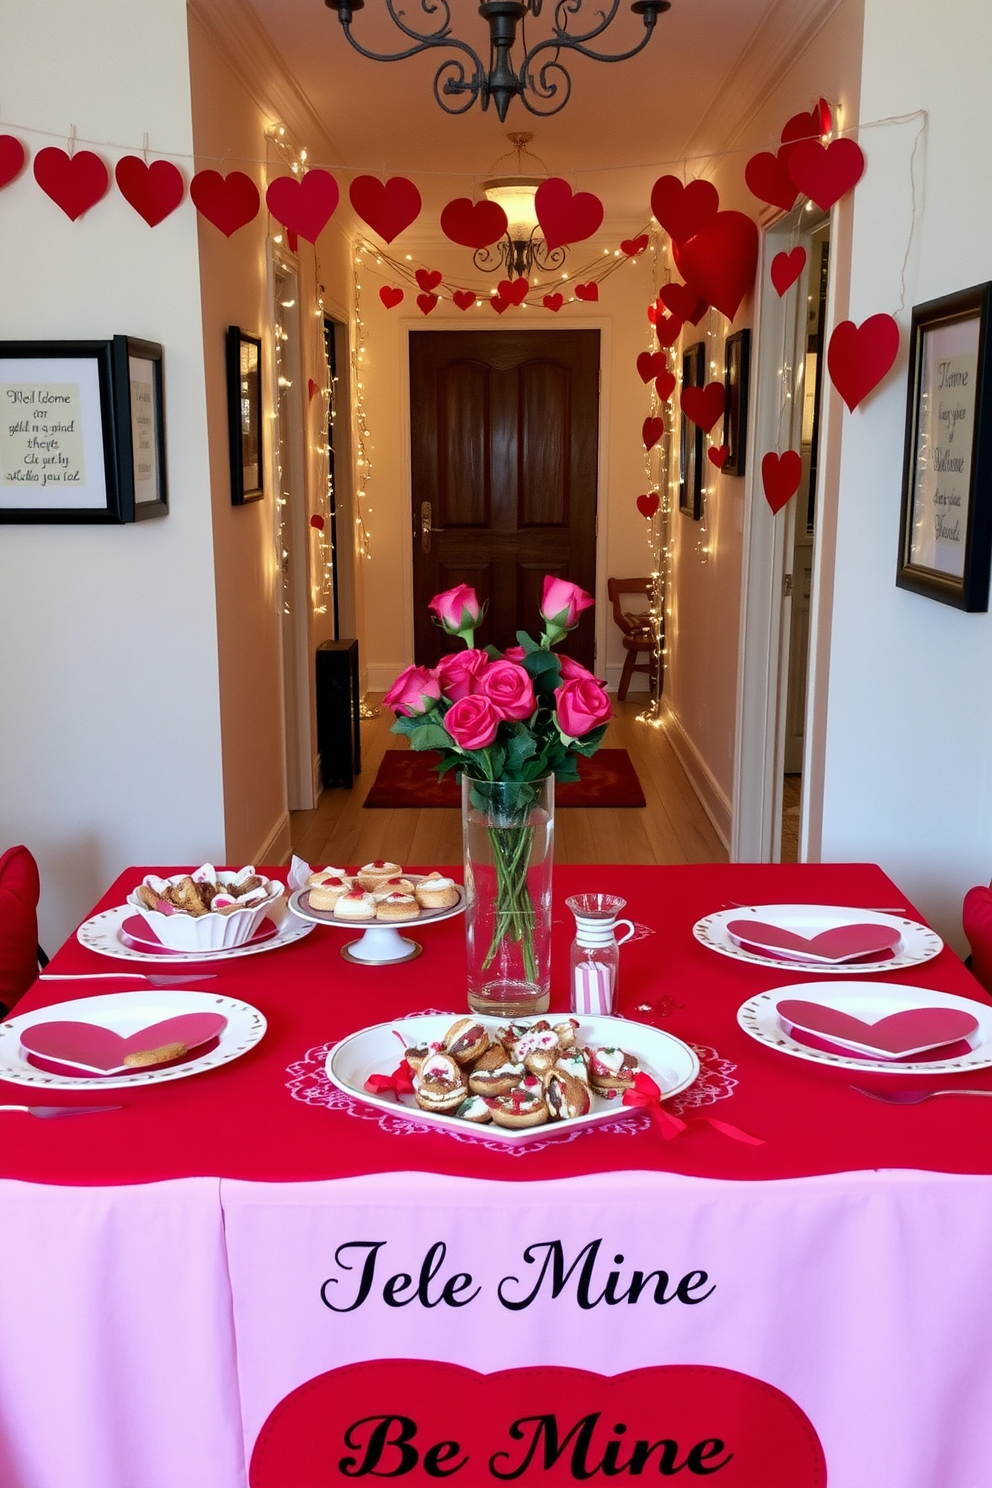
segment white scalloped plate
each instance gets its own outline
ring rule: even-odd
[[[801,974],[854,976],[890,972],[921,964],[938,955],[943,948],[943,941],[934,931],[914,920],[883,912],[852,907],[809,904],[776,904],[734,907],[702,917],[693,927],[693,934],[700,943],[717,953],[752,964]],[[769,924],[807,937],[851,923],[877,924],[900,930],[900,943],[894,955],[874,961],[827,962],[821,959],[807,963],[793,957],[762,955],[737,943],[727,930],[727,924],[753,914]]]
[[[272,951],[297,941],[312,932],[313,925],[291,911],[286,899],[278,899],[269,907],[268,916],[277,925],[277,933],[271,938],[223,950],[184,952],[163,949],[160,954],[127,946],[121,939],[121,925],[136,912],[130,904],[124,904],[94,915],[77,929],[77,939],[85,948],[107,956],[165,965],[178,965],[227,960]]]

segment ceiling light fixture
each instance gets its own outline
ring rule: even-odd
[[[514,276],[531,278],[534,270],[546,272],[562,268],[566,255],[564,246],[549,251],[540,232],[535,206],[536,191],[549,174],[544,162],[526,148],[534,136],[525,132],[511,132],[508,136],[514,150],[494,161],[493,170],[510,155],[515,155],[516,169],[513,174],[493,175],[482,183],[486,197],[503,208],[508,224],[506,235],[496,243],[474,253],[474,263],[482,272],[493,272],[499,265],[511,280]],[[541,175],[527,169],[529,164],[541,168]]]
[[[571,77],[559,59],[561,51],[573,51],[592,60],[609,63],[627,60],[642,51],[652,36],[658,16],[670,8],[671,0],[631,0],[630,11],[643,18],[644,35],[635,47],[615,55],[605,55],[587,45],[606,32],[616,15],[622,0],[599,0],[600,9],[592,9],[598,0],[589,0],[591,28],[583,32],[569,32],[569,19],[580,15],[587,0],[556,0],[551,35],[527,48],[526,21],[539,16],[545,0],[480,0],[479,13],[490,28],[489,68],[470,45],[452,36],[448,0],[419,0],[428,25],[437,22],[427,33],[413,29],[393,0],[385,0],[386,8],[397,29],[414,44],[397,53],[385,54],[368,51],[352,36],[352,15],[365,7],[365,0],[324,0],[329,9],[335,10],[351,47],[370,60],[393,62],[439,48],[464,54],[442,62],[434,77],[435,100],[449,114],[465,113],[479,98],[484,112],[492,101],[500,120],[504,121],[511,98],[518,96],[528,112],[546,116],[558,113],[567,104],[571,89]],[[523,51],[518,70],[514,70],[511,54],[516,43],[518,23]]]

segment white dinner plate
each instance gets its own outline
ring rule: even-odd
[[[516,1144],[615,1121],[637,1108],[624,1106],[618,1096],[612,1100],[593,1094],[593,1108],[588,1115],[525,1129],[502,1128],[490,1123],[471,1123],[453,1116],[428,1112],[417,1106],[413,1096],[372,1095],[364,1090],[365,1081],[374,1073],[389,1074],[399,1065],[404,1048],[440,1040],[453,1023],[465,1013],[452,1013],[406,1018],[369,1027],[342,1040],[328,1054],[325,1068],[329,1078],[338,1088],[361,1101],[428,1126],[454,1130],[495,1142]],[[577,1041],[597,1047],[619,1047],[636,1056],[642,1069],[657,1083],[666,1099],[686,1089],[699,1076],[699,1059],[690,1047],[673,1036],[646,1025],[624,1019],[590,1016],[581,1018]],[[491,1033],[508,1021],[481,1016],[477,1020]],[[537,1019],[516,1019],[517,1023],[531,1023]]]
[[[77,939],[87,949],[113,957],[163,965],[178,965],[227,960],[271,951],[299,940],[311,932],[314,925],[292,913],[284,897],[272,903],[267,916],[277,925],[277,933],[270,938],[223,950],[187,952],[172,951],[164,948],[161,953],[129,946],[121,939],[121,928],[125,921],[136,914],[133,906],[126,904],[95,914],[77,929]]]
[[[46,1006],[0,1022],[0,1079],[22,1085],[64,1090],[111,1090],[180,1080],[220,1066],[241,1056],[260,1041],[266,1030],[266,1018],[252,1005],[230,997],[196,991],[158,989],[104,994]],[[190,1012],[221,1012],[228,1021],[215,1046],[206,1054],[158,1070],[151,1068],[124,1075],[85,1077],[48,1073],[30,1063],[20,1043],[20,1030],[43,1023],[64,1020],[96,1023],[123,1036],[132,1035],[167,1018]]]
[[[878,981],[837,983],[826,981],[801,983],[764,992],[745,1001],[738,1010],[738,1023],[749,1035],[764,1045],[795,1057],[856,1072],[940,1075],[965,1072],[992,1067],[992,1004],[934,990]],[[920,1007],[946,1007],[968,1012],[978,1020],[979,1028],[970,1051],[950,1059],[910,1060],[856,1057],[814,1048],[793,1038],[784,1028],[778,1013],[778,1005],[793,998],[820,1003],[871,1023],[893,1013]]]
[[[465,912],[465,887],[455,884],[459,897],[457,904],[445,909],[423,909],[417,917],[398,921],[350,920],[337,917],[332,910],[310,908],[306,886],[290,895],[289,904],[293,913],[313,923],[351,932],[359,938],[348,944],[349,959],[370,965],[386,965],[411,959],[420,952],[420,944],[405,939],[402,932],[411,932],[429,924],[448,919]],[[402,875],[415,884],[422,882],[425,875]]]
[[[719,911],[702,918],[693,926],[693,934],[704,946],[723,955],[757,965],[795,972],[806,970],[812,975],[855,975],[890,972],[920,964],[938,955],[944,946],[942,940],[934,931],[914,920],[890,913],[854,907],[810,904],[774,904],[736,907]],[[865,961],[831,962],[816,958],[804,963],[793,955],[765,955],[737,943],[727,930],[727,924],[750,917],[808,938],[827,930],[850,924],[877,924],[899,930],[900,940],[891,956]]]

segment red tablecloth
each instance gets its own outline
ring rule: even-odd
[[[623,947],[619,1010],[629,1013],[646,999],[662,1007],[656,1025],[692,1043],[708,1045],[736,1064],[737,1088],[712,1113],[765,1140],[765,1146],[744,1146],[701,1124],[669,1143],[651,1128],[624,1139],[605,1129],[510,1160],[505,1153],[429,1131],[398,1139],[375,1123],[293,1099],[286,1068],[308,1052],[363,1026],[430,1009],[464,1010],[464,924],[460,918],[409,931],[425,947],[419,960],[393,967],[360,967],[342,959],[343,931],[318,927],[305,940],[270,953],[204,966],[217,980],[189,985],[246,999],[265,1013],[269,1032],[255,1049],[230,1065],[184,1081],[113,1093],[127,1108],[106,1117],[54,1122],[5,1117],[0,1176],[54,1184],[124,1184],[203,1175],[275,1181],[331,1178],[404,1169],[471,1177],[534,1180],[622,1169],[654,1169],[705,1177],[765,1180],[871,1168],[915,1168],[957,1173],[992,1172],[992,1101],[937,1101],[913,1108],[885,1107],[851,1090],[851,1074],[775,1053],[753,1042],[735,1022],[738,1005],[761,990],[809,980],[793,972],[752,966],[715,954],[694,941],[691,925],[704,914],[739,903],[820,902],[882,908],[910,905],[879,868],[867,865],[701,865],[685,867],[586,866],[556,868],[553,1007],[567,1008],[566,974],[573,921],[563,902],[571,892],[608,891],[626,897],[628,916],[656,932]],[[986,994],[947,948],[935,961],[885,978],[983,999]],[[136,964],[93,954],[71,939],[52,961],[51,972],[136,970]],[[126,987],[127,983],[38,983],[16,1010]],[[97,908],[117,906],[147,869],[133,868],[121,875]],[[0,1083],[0,1103],[42,1099],[34,1090]],[[992,1070],[957,1081],[992,1089]],[[74,1097],[97,1105],[111,1096]]]

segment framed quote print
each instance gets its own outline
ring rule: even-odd
[[[970,612],[987,612],[992,551],[992,370],[989,339],[990,282],[914,308],[912,322],[897,586]]]
[[[746,473],[747,431],[751,330],[745,328],[728,336],[725,345],[725,405],[723,441],[728,453],[722,469],[724,475],[742,476]]]
[[[263,474],[261,363],[261,340],[244,332],[237,326],[229,326],[226,336],[226,356],[232,505],[243,505],[261,499],[264,493]]]

